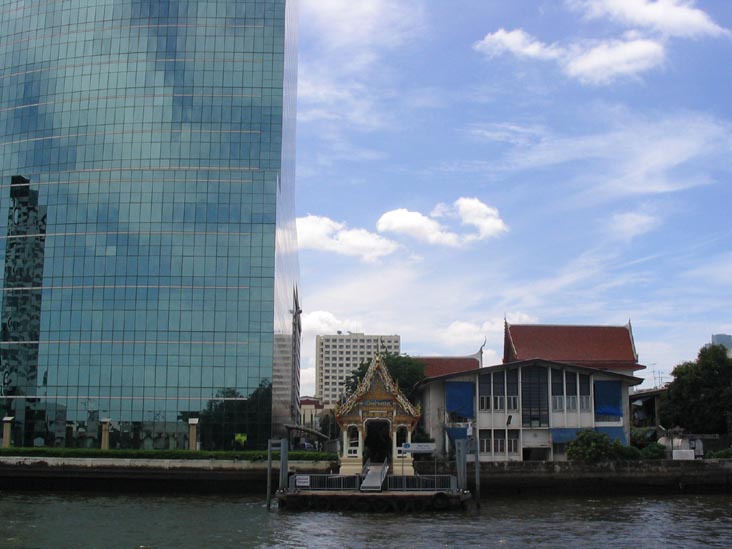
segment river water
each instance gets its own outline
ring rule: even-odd
[[[254,497],[119,495],[0,492],[0,548],[99,548],[152,549],[307,547],[327,548],[542,547],[640,547],[646,548],[732,547],[732,496],[575,497],[493,498],[484,500],[480,509],[439,513],[365,514],[356,513],[267,511],[264,499]]]

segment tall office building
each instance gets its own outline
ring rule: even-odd
[[[720,345],[724,346],[727,350],[727,355],[732,357],[732,335],[726,334],[712,334],[712,345]]]
[[[14,445],[99,446],[102,421],[111,421],[111,447],[188,448],[189,420],[198,418],[198,444],[204,448],[261,447],[271,435],[298,418],[300,321],[294,205],[294,136],[296,81],[296,17],[294,0],[79,0],[24,2],[0,0],[0,272],[3,276],[0,342],[0,398],[5,416],[14,416]]]
[[[333,335],[316,335],[316,397],[327,407],[332,408],[339,400],[344,391],[346,379],[364,362],[370,362],[380,348],[383,353],[400,354],[400,335],[367,335],[363,333],[339,332]]]

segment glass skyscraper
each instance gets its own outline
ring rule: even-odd
[[[296,17],[294,0],[0,0],[0,272],[3,276],[0,339],[0,397],[4,415],[14,417],[13,445],[99,447],[102,420],[111,422],[110,448],[189,448],[188,420],[198,417],[198,444],[204,449],[261,447],[298,416],[300,316],[294,206],[294,136],[296,80]]]

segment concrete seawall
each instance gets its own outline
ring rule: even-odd
[[[72,490],[99,491],[265,494],[267,461],[108,459],[30,457],[1,457],[0,462],[0,489],[33,490]],[[732,493],[732,460],[676,461],[658,460],[654,461],[627,461],[587,464],[576,462],[501,462],[481,464],[481,494],[483,498],[527,494],[571,494],[602,495],[632,493]],[[334,462],[289,461],[290,472],[325,473],[338,471]],[[455,474],[454,463],[439,463],[420,461],[415,463],[418,473],[425,474],[442,473]],[[471,489],[474,481],[474,468],[469,464],[467,477]],[[273,478],[277,479],[278,465],[275,461]]]
[[[205,460],[164,460],[94,458],[8,457],[1,457],[0,462],[0,489],[31,490],[57,490],[149,492],[214,493],[258,493],[265,494],[267,461]],[[335,467],[331,462],[313,461],[289,461],[289,470],[293,472],[327,473]],[[276,460],[273,464],[273,482],[277,483],[279,464]]]
[[[480,474],[481,496],[529,494],[539,493],[556,494],[586,494],[595,495],[637,493],[732,493],[732,460],[707,460],[685,461],[659,460],[641,460],[637,461],[620,461],[591,464],[576,462],[504,462],[482,463]],[[416,469],[423,474],[435,473],[434,462],[419,462]],[[442,467],[438,463],[437,472],[455,474],[453,463]],[[467,476],[469,485],[474,486],[474,467],[469,463]]]

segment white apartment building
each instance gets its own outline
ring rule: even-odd
[[[326,408],[332,408],[338,401],[345,388],[345,381],[359,365],[365,361],[371,362],[381,344],[381,351],[393,354],[400,354],[400,335],[371,335],[349,332],[343,333],[339,331],[333,335],[316,335],[316,398],[320,399]]]

